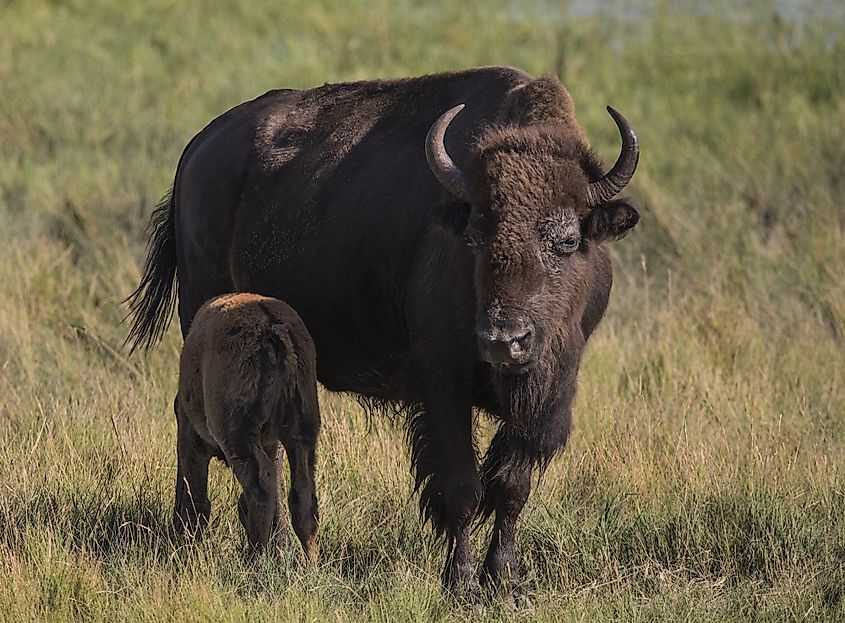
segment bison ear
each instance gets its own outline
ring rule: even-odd
[[[606,240],[618,240],[624,237],[639,221],[639,213],[627,200],[621,199],[603,203],[592,212],[585,223],[585,233],[586,237],[596,242],[602,242]]]
[[[431,211],[431,216],[437,225],[456,236],[461,237],[466,229],[471,211],[470,205],[467,202],[461,201],[438,203]]]

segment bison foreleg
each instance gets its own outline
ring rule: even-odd
[[[515,548],[515,531],[517,520],[529,496],[531,480],[532,462],[513,446],[509,437],[507,425],[503,425],[494,438],[485,458],[483,469],[485,483],[484,506],[484,517],[495,512],[495,517],[491,541],[485,558],[482,576],[485,585],[508,594],[521,595],[521,580]]]
[[[281,503],[281,494],[276,494],[274,507],[271,511],[260,506],[256,509],[256,498],[254,494],[248,495],[244,490],[238,498],[238,513],[239,519],[246,532],[252,553],[258,553],[265,546],[259,541],[264,529],[262,522],[270,521],[269,537],[267,543],[271,550],[280,553],[284,551],[288,543],[287,529]],[[280,445],[276,452],[275,473],[279,475],[280,465],[284,453]],[[268,457],[273,456],[274,452],[272,448],[267,448],[266,452]],[[249,535],[258,535],[257,542],[255,536]]]
[[[273,516],[271,531],[271,539],[276,550],[281,553],[288,544],[287,526],[281,501],[284,491],[283,486],[279,480],[279,492],[276,496],[276,501]],[[281,473],[282,464],[285,452],[281,444],[277,443],[265,448],[267,456],[274,457],[276,477]],[[238,503],[239,518],[243,527],[249,525],[249,514],[248,499],[245,493],[241,493]]]
[[[518,519],[530,492],[531,476],[534,469],[542,470],[556,453],[563,447],[568,436],[570,423],[570,406],[574,392],[564,391],[554,407],[536,417],[536,427],[515,429],[508,423],[503,424],[497,432],[486,454],[483,466],[485,488],[482,518],[495,513],[494,526],[482,573],[482,577],[486,585],[510,594],[518,605],[528,605],[518,567],[518,559],[515,548],[515,530]]]
[[[284,495],[284,487],[281,481],[281,476],[285,452],[284,448],[280,442],[274,448],[268,448],[268,455],[274,457],[275,469],[279,486],[273,521],[272,535],[275,540],[275,546],[277,550],[281,551],[288,545],[288,533],[287,524],[282,503],[282,499]]]
[[[449,548],[442,578],[447,589],[459,599],[479,603],[480,591],[476,569],[470,549],[470,535],[482,494],[482,486],[477,464],[472,428],[470,400],[454,387],[448,374],[440,373],[428,377],[432,382],[422,408],[409,422],[409,435],[416,474],[417,487],[420,491],[421,514],[432,526],[438,536],[446,535]]]

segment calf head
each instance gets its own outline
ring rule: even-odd
[[[623,237],[638,222],[639,214],[627,201],[614,199],[633,176],[638,160],[637,138],[624,118],[612,108],[608,108],[622,135],[622,153],[607,175],[601,175],[598,161],[574,125],[547,123],[493,127],[484,132],[474,146],[465,170],[458,168],[445,151],[444,136],[449,124],[464,106],[459,105],[446,112],[431,126],[426,143],[426,153],[431,170],[443,186],[462,201],[440,207],[433,213],[437,221],[475,250],[476,329],[479,356],[504,373],[524,373],[541,361],[550,343],[561,339],[583,313],[590,287],[590,245]]]

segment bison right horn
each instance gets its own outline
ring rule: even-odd
[[[621,135],[622,141],[621,153],[610,171],[600,179],[589,184],[587,194],[587,202],[590,207],[595,207],[611,199],[624,189],[633,176],[638,164],[639,153],[638,138],[624,117],[609,105],[607,109],[616,123]]]
[[[466,176],[447,154],[444,143],[446,129],[457,114],[464,108],[465,104],[460,104],[448,110],[439,117],[430,128],[426,137],[426,157],[430,168],[435,177],[447,190],[460,199],[468,202],[469,192],[469,183]]]

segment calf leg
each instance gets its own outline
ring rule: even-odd
[[[320,423],[320,418],[315,385],[300,390],[301,394],[289,405],[284,416],[285,425],[282,436],[282,442],[288,455],[291,477],[290,489],[288,498],[292,527],[310,561],[316,562],[317,558],[316,536],[319,520],[319,514],[315,483],[316,446]]]
[[[282,494],[281,483],[279,480],[280,493],[276,495],[276,503],[274,511],[270,538],[275,548],[278,552],[282,552],[286,547],[288,542],[287,525],[283,513],[281,501]],[[282,445],[278,443],[265,448],[267,455],[274,457],[274,462],[275,466],[274,470],[278,480],[284,453]],[[238,500],[238,511],[241,524],[246,528],[249,521],[248,498],[245,492],[242,492]]]
[[[274,513],[272,536],[277,550],[281,551],[288,545],[288,532],[287,523],[282,504],[282,499],[284,492],[284,487],[279,479],[280,477],[285,451],[282,443],[276,443],[268,449],[268,455],[274,457],[275,469],[279,486]]]
[[[301,543],[306,554],[310,561],[316,562],[317,558],[316,533],[318,528],[319,514],[314,480],[315,464],[315,446],[304,443],[289,442],[286,448],[291,472],[291,481],[288,499],[292,526],[294,531]]]
[[[242,442],[224,444],[223,449],[226,457],[243,489],[243,493],[239,502],[239,516],[246,532],[250,550],[254,553],[263,551],[268,544],[278,515],[278,477],[275,460],[256,440],[250,439]]]
[[[179,416],[178,397],[174,404],[177,420],[177,467],[176,490],[173,517],[174,528],[179,532],[199,536],[209,520],[211,505],[207,494],[208,467],[212,454],[211,448],[197,435],[187,418]]]

